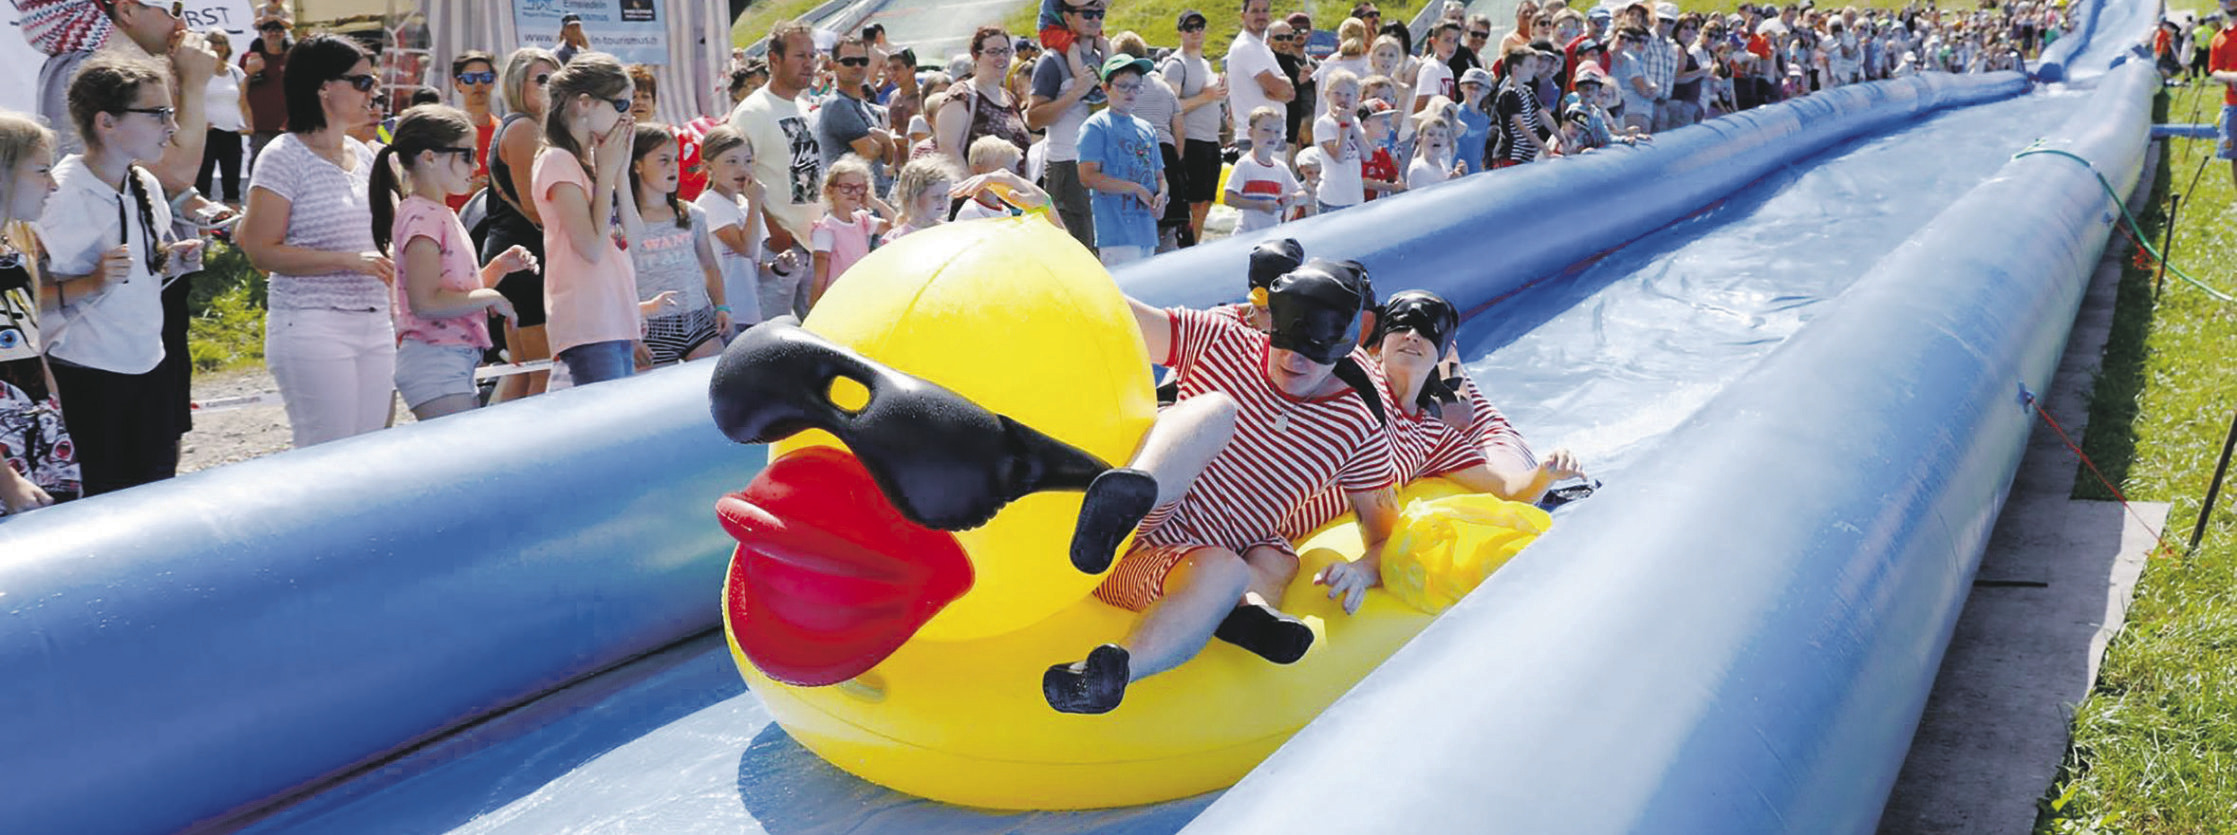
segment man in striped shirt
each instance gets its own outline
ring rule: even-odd
[[[1360,518],[1366,547],[1358,561],[1333,565],[1316,579],[1351,612],[1379,579],[1380,551],[1396,519],[1387,432],[1356,348],[1360,315],[1370,304],[1362,269],[1316,259],[1274,281],[1268,291],[1271,335],[1252,330],[1231,314],[1132,305],[1151,354],[1178,374],[1180,401],[1161,413],[1130,468],[1106,472],[1090,487],[1073,545],[1072,560],[1085,569],[1100,570],[1126,534],[1139,530],[1134,543],[1096,593],[1107,603],[1143,613],[1123,643],[1096,646],[1084,661],[1052,666],[1044,676],[1044,696],[1055,710],[1101,714],[1118,706],[1128,683],[1179,666],[1216,636],[1278,663],[1293,663],[1309,649],[1313,635],[1303,622],[1280,611],[1283,591],[1297,571],[1297,558],[1278,526],[1295,505],[1333,484],[1343,490]]]

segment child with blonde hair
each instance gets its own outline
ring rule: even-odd
[[[1274,153],[1285,127],[1285,110],[1271,106],[1261,106],[1250,113],[1247,122],[1251,143],[1250,152],[1235,162],[1227,180],[1224,202],[1240,210],[1242,216],[1236,228],[1237,234],[1268,228],[1281,221],[1289,208],[1307,201],[1308,195]]]
[[[376,156],[369,183],[373,241],[378,250],[390,254],[397,268],[392,311],[398,342],[394,375],[397,390],[417,418],[424,421],[478,407],[475,371],[483,352],[492,346],[486,310],[512,321],[518,317],[514,307],[493,286],[508,273],[536,270],[538,260],[524,246],[514,245],[478,269],[474,244],[447,199],[474,190],[475,127],[465,112],[443,105],[423,105],[407,110],[398,121],[391,140]]]
[[[702,166],[708,172],[709,186],[694,202],[704,216],[722,269],[725,300],[733,307],[729,337],[769,317],[788,313],[802,269],[791,249],[768,259],[763,212],[766,198],[764,188],[753,175],[755,150],[739,131],[724,124],[708,131],[701,139]]]
[[[80,490],[80,474],[45,357],[41,336],[40,247],[32,223],[41,216],[54,188],[56,137],[30,117],[0,110],[0,518],[74,498]]]
[[[1409,190],[1419,189],[1438,184],[1465,174],[1465,166],[1455,163],[1452,152],[1452,128],[1434,109],[1426,109],[1415,117],[1417,136],[1416,153],[1408,168],[1406,185]]]
[[[1363,166],[1371,147],[1357,114],[1361,86],[1358,77],[1347,71],[1336,71],[1322,83],[1328,113],[1315,121],[1313,135],[1323,166],[1323,174],[1316,195],[1320,213],[1356,205],[1366,201]]]

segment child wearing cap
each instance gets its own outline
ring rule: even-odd
[[[1308,196],[1275,153],[1285,126],[1286,113],[1277,107],[1258,107],[1248,117],[1250,151],[1235,162],[1227,181],[1225,203],[1240,210],[1241,217],[1236,228],[1237,234],[1268,228],[1280,222],[1287,209],[1305,201]]]
[[[1133,115],[1134,104],[1153,65],[1146,59],[1118,53],[1103,63],[1100,73],[1109,107],[1087,118],[1078,135],[1078,158],[1081,183],[1091,192],[1092,215],[1098,256],[1107,267],[1145,258],[1157,247],[1157,219],[1163,212],[1169,196],[1157,131],[1150,123]]]
[[[1359,111],[1359,120],[1364,134],[1369,140],[1369,151],[1362,164],[1361,175],[1367,200],[1374,200],[1404,191],[1406,186],[1399,160],[1397,132],[1394,126],[1397,111],[1387,100],[1371,98]]]
[[[1491,129],[1490,115],[1483,110],[1484,100],[1494,86],[1490,73],[1482,68],[1470,68],[1462,74],[1458,87],[1463,100],[1457,116],[1461,127],[1455,139],[1455,154],[1465,173],[1475,173],[1485,169],[1485,152]]]
[[[1102,571],[1128,532],[1136,538],[1095,594],[1108,604],[1143,613],[1121,642],[1094,647],[1081,662],[1052,665],[1043,676],[1044,698],[1056,711],[1093,714],[1116,709],[1131,682],[1181,665],[1216,636],[1276,663],[1294,663],[1314,641],[1310,627],[1278,608],[1299,563],[1279,525],[1298,504],[1334,485],[1360,517],[1365,549],[1357,561],[1336,563],[1315,579],[1351,613],[1369,587],[1379,584],[1380,553],[1397,517],[1381,404],[1356,348],[1362,314],[1373,302],[1359,265],[1315,260],[1274,280],[1267,291],[1272,333],[1259,333],[1229,314],[1131,304],[1151,355],[1179,375],[1179,401],[1162,410],[1130,468],[1105,472],[1088,489],[1071,557],[1082,570]]]

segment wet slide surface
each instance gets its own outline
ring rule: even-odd
[[[1597,477],[1613,481],[1659,438],[1817,316],[1874,263],[2073,109],[2082,94],[2053,91],[1936,115],[1900,132],[1845,144],[1746,188],[1712,209],[1650,235],[1601,260],[1497,303],[1464,325],[1459,346],[1473,373],[1535,446],[1575,448]],[[1180,829],[1210,802],[1209,796],[1141,808],[1082,813],[989,813],[918,800],[865,783],[823,762],[779,730],[740,680],[719,634],[709,634],[555,693],[299,801],[247,829],[259,833],[531,832],[794,833],[909,832],[1168,832]]]

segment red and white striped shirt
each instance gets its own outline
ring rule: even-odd
[[[1524,469],[1535,469],[1540,463],[1526,441],[1499,411],[1491,405],[1478,385],[1463,371],[1459,393],[1470,402],[1473,419],[1468,435],[1474,438],[1486,454],[1487,459],[1502,459],[1512,466],[1518,466]]]
[[[1409,416],[1401,407],[1379,362],[1370,362],[1365,365],[1374,381],[1390,421],[1386,429],[1390,441],[1392,466],[1397,484],[1402,485],[1424,478],[1485,464],[1484,453],[1466,429],[1449,426],[1426,410]],[[1330,488],[1318,493],[1296,509],[1281,524],[1281,535],[1293,541],[1352,511],[1348,497],[1340,490]]]
[[[1331,487],[1355,492],[1392,486],[1390,437],[1357,394],[1351,391],[1304,401],[1281,392],[1268,378],[1269,337],[1242,325],[1232,314],[1169,309],[1173,350],[1163,363],[1178,373],[1180,400],[1217,391],[1232,397],[1240,408],[1234,435],[1179,501],[1147,521],[1137,540],[1140,545],[1214,545],[1239,553],[1258,545],[1288,546],[1279,526],[1283,518],[1306,499]]]

